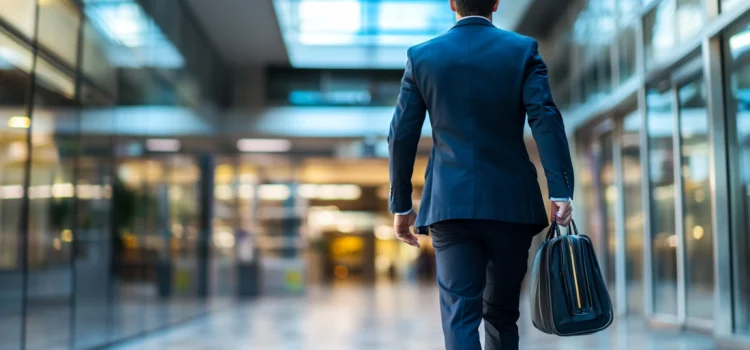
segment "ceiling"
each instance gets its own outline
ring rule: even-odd
[[[288,64],[288,58],[274,9],[273,0],[185,0],[213,43],[227,63],[233,66],[279,65]]]
[[[360,41],[344,45],[322,45],[318,43],[308,45],[299,41],[300,26],[281,11],[281,19],[287,24],[283,32],[276,9],[287,9],[291,6],[302,6],[308,1],[307,8],[319,8],[331,0],[185,0],[200,23],[227,63],[233,66],[289,65],[291,56],[291,64],[297,67],[358,68],[402,68],[405,49],[449,28],[454,21],[446,0],[377,0],[344,0],[348,3],[357,3],[364,8],[386,4],[397,9],[401,2],[405,8],[423,7],[440,9],[443,4],[446,12],[439,11],[440,16],[428,18],[429,35],[404,34],[398,41],[399,45],[382,46],[377,38],[364,44]],[[501,0],[499,9],[495,16],[495,24],[504,29],[515,29],[522,21],[533,3],[544,0],[513,1]],[[320,17],[330,16],[332,21],[338,21],[338,13],[321,11]],[[399,18],[393,18],[390,22],[410,22],[404,16],[396,13]],[[412,29],[426,19],[418,16],[414,20],[415,24],[407,23]],[[361,63],[342,60],[347,57],[362,57]],[[338,30],[341,26],[329,23],[324,29]],[[373,45],[382,50],[381,55],[372,55]],[[351,23],[351,18],[347,17],[341,24]],[[290,36],[289,22],[294,31]],[[317,32],[318,37],[329,34]],[[390,33],[386,39],[394,39]],[[364,51],[360,56],[357,50]],[[296,15],[300,12],[291,11]],[[329,20],[319,18],[324,22]]]

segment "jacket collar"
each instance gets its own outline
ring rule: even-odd
[[[475,25],[494,26],[494,24],[488,19],[484,17],[480,16],[469,16],[461,19],[455,24],[453,28],[469,25]]]

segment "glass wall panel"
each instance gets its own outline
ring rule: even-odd
[[[641,115],[637,112],[633,112],[625,117],[623,121],[623,131],[621,143],[623,178],[623,198],[625,225],[625,242],[626,264],[625,270],[627,294],[627,308],[630,313],[642,313],[644,304],[643,279],[643,221],[641,159],[640,161],[641,149],[640,143]]]
[[[22,252],[22,238],[20,230],[22,214],[22,202],[24,191],[25,168],[28,156],[27,137],[30,122],[27,115],[29,99],[30,75],[6,56],[0,54],[0,287],[0,337],[3,347],[17,349],[21,347],[21,329],[23,322],[22,309],[23,269]],[[5,47],[12,51],[21,50],[20,46],[10,46],[6,43],[15,43],[0,27],[0,47]],[[3,5],[0,14],[7,9]]]
[[[651,190],[651,209],[652,269],[654,310],[658,314],[677,315],[677,258],[676,251],[678,240],[676,235],[675,208],[674,145],[673,139],[674,123],[674,118],[672,106],[672,91],[668,89],[661,91],[654,89],[650,89],[647,96],[647,128],[649,147],[649,164],[650,168],[649,183]]]
[[[80,23],[80,10],[69,0],[47,0],[43,1],[39,1],[39,17],[38,40],[40,44],[62,59],[63,63],[64,62],[74,69],[76,64],[78,35]]]
[[[646,62],[648,67],[668,56],[672,51],[672,49],[675,45],[675,1],[661,1],[656,7],[646,14],[644,18],[644,31]]]
[[[721,11],[724,12],[728,12],[730,11],[739,4],[742,4],[744,0],[721,0]]]
[[[630,79],[635,73],[637,60],[636,59],[636,34],[635,29],[632,25],[623,31],[620,36],[617,43],[619,50],[618,66],[619,72],[619,84],[622,84]]]
[[[707,320],[713,319],[714,266],[713,251],[713,221],[710,197],[711,193],[709,174],[709,161],[708,116],[706,105],[706,86],[702,78],[679,88],[680,128],[682,158],[683,200],[684,215],[683,219],[686,259],[686,276],[687,316]]]
[[[750,93],[750,48],[747,44],[747,39],[750,35],[750,26],[746,26],[738,31],[727,36],[727,54],[732,57],[731,65],[727,70],[729,74],[727,81],[727,113],[735,120],[736,136],[736,143],[730,145],[730,154],[738,163],[738,168],[731,170],[738,175],[739,183],[733,184],[732,193],[737,194],[738,200],[732,203],[738,203],[741,208],[733,208],[732,212],[736,214],[732,219],[736,220],[738,231],[732,233],[735,254],[733,263],[736,270],[734,274],[737,278],[734,282],[735,328],[737,333],[750,336]]]
[[[79,145],[76,136],[79,114],[75,108],[73,99],[63,90],[40,79],[36,83],[32,116],[30,186],[28,191],[30,203],[28,220],[29,230],[28,302],[26,349],[49,349],[70,342],[70,327],[71,299],[73,290],[71,262],[74,256],[73,241],[76,237],[75,206],[75,163]]]
[[[33,38],[34,34],[36,4],[37,0],[3,0],[2,5],[0,8],[0,18],[12,26],[16,30],[17,30],[28,39]]]
[[[606,276],[609,291],[613,301],[617,300],[616,291],[616,222],[615,213],[618,194],[615,185],[614,177],[615,179],[613,140],[613,132],[607,132],[600,137],[600,145],[601,149],[600,158],[600,170],[597,174],[599,182],[598,190],[599,198],[599,202],[602,208],[602,227],[604,230],[604,240],[606,247],[606,251],[604,255]]]
[[[113,340],[111,336],[111,322],[113,314],[112,301],[114,288],[113,243],[113,210],[112,199],[114,180],[113,137],[96,135],[82,129],[80,136],[80,157],[77,163],[77,179],[76,183],[77,205],[77,229],[75,263],[75,321],[74,340],[76,349],[89,349]],[[94,111],[112,109],[112,101],[85,86],[82,90],[82,118]]]
[[[244,199],[240,197],[240,186],[236,158],[232,157],[221,157],[217,162],[215,170],[214,202],[213,237],[211,244],[212,249],[210,294],[215,296],[219,296],[223,301],[232,296],[237,289],[237,250],[243,247],[237,247],[238,240],[242,244],[250,233],[243,228],[240,204]],[[247,193],[243,193],[243,197],[247,197]]]
[[[680,43],[684,42],[695,36],[695,34],[701,30],[705,21],[705,17],[706,9],[704,5],[704,0],[676,0],[677,21],[677,38]],[[711,2],[716,0],[707,0]]]
[[[116,174],[113,191],[113,208],[114,232],[112,236],[113,272],[114,276],[113,287],[113,306],[112,336],[117,339],[132,336],[145,330],[144,323],[145,311],[143,303],[144,297],[149,289],[144,280],[145,270],[143,262],[142,240],[140,237],[146,226],[145,214],[156,209],[148,200],[144,190],[147,178],[151,175],[145,166],[139,167],[137,162],[132,157],[139,154],[139,145],[129,140],[118,138],[115,147],[117,159]]]

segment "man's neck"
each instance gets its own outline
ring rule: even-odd
[[[491,23],[492,21],[492,15],[488,16],[488,17],[477,15],[466,16],[462,16],[457,13],[456,14],[456,18],[457,22],[463,19],[468,18],[483,18],[489,20]]]

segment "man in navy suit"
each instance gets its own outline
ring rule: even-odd
[[[473,350],[480,349],[478,326],[485,319],[486,349],[518,349],[519,338],[517,325],[521,284],[527,269],[528,250],[533,236],[548,225],[535,167],[530,160],[524,142],[524,124],[527,116],[544,167],[553,209],[559,223],[564,226],[571,221],[574,175],[562,117],[551,96],[546,66],[538,52],[538,43],[533,39],[496,28],[491,21],[499,0],[450,0],[452,10],[456,12],[457,24],[446,33],[408,50],[408,59],[389,136],[391,194],[390,209],[395,215],[394,225],[397,237],[408,244],[418,246],[418,238],[409,231],[410,226],[431,228],[437,263],[437,274],[443,330],[447,349]],[[412,176],[417,147],[427,111],[432,128],[434,145],[428,162],[419,215],[412,207]]]

